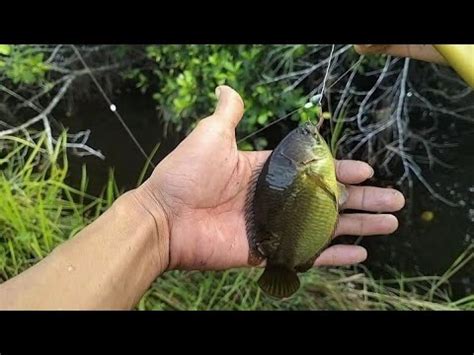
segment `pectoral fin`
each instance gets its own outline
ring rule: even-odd
[[[325,191],[328,195],[333,200],[336,205],[338,204],[336,196],[334,193],[326,183],[319,175],[315,174],[308,174],[308,175],[313,181],[316,185]]]

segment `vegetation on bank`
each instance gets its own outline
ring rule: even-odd
[[[438,149],[445,149],[438,123],[446,119],[469,121],[469,112],[462,103],[471,93],[445,69],[384,56],[359,58],[350,46],[306,45],[257,46],[253,45],[173,46],[77,46],[84,64],[71,45],[0,45],[0,282],[9,279],[42,259],[60,243],[70,238],[104,211],[121,193],[111,173],[101,196],[88,195],[87,167],[83,168],[81,182],[75,187],[66,183],[69,171],[68,155],[73,153],[101,155],[87,145],[88,132],[65,132],[59,117],[73,108],[76,101],[85,96],[102,98],[90,76],[94,76],[107,95],[113,98],[118,88],[130,83],[155,100],[159,119],[165,123],[166,129],[188,133],[199,119],[212,111],[215,103],[214,87],[225,83],[236,88],[245,99],[246,112],[237,133],[239,137],[247,136],[283,117],[277,126],[283,132],[296,123],[324,115],[328,121],[324,126],[332,149],[342,157],[363,159],[374,165],[378,173],[400,185],[415,179],[430,187],[422,175],[423,167],[444,163],[437,158]],[[442,276],[405,277],[395,273],[392,280],[377,280],[362,266],[346,268],[317,268],[303,275],[303,287],[295,297],[287,301],[274,301],[262,295],[255,282],[261,270],[250,269],[219,272],[170,272],[157,279],[138,305],[138,309],[445,309],[474,309],[474,295],[453,301],[449,288],[449,278],[474,259],[472,247],[468,247]],[[241,149],[265,149],[268,143],[265,130],[240,143]],[[319,106],[307,103],[321,91],[327,69],[328,77],[323,113]],[[410,79],[414,68],[417,80]]]

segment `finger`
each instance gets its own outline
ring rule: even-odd
[[[405,201],[404,196],[398,191],[394,189],[368,186],[348,186],[348,196],[347,200],[342,207],[344,208],[368,211],[377,212],[394,212],[399,210],[404,207]]]
[[[388,214],[363,214],[355,213],[353,214],[344,214],[340,216],[336,230],[335,236],[346,235],[364,236],[371,235],[384,235],[394,233],[398,227],[398,220],[394,215]]]
[[[315,266],[336,266],[349,265],[359,263],[364,261],[367,257],[367,253],[366,249],[360,246],[354,245],[334,245],[323,251],[319,257],[315,260]]]
[[[374,171],[370,165],[366,163],[361,161],[349,160],[337,160],[336,163],[336,174],[339,181],[345,184],[355,184],[360,183],[368,179],[374,175]]]
[[[441,64],[447,64],[446,60],[443,57],[432,45],[355,45],[354,48],[358,54],[385,54],[394,56],[399,57],[407,57],[419,60]]]
[[[380,45],[369,44],[365,45],[354,45],[354,48],[357,53],[361,55],[370,54],[377,54],[386,53],[387,49],[388,51],[390,47],[393,47],[390,45]]]
[[[366,249],[360,246],[354,245],[342,245],[334,245],[330,247],[323,251],[319,257],[315,260],[314,266],[336,266],[349,265],[359,263],[364,261],[367,257],[367,253]],[[257,265],[248,265],[246,262],[242,264],[233,265],[233,267],[247,266],[251,266],[255,267]],[[262,262],[256,267],[260,268],[264,268],[266,265],[266,260],[262,260]]]
[[[218,98],[218,102],[213,116],[221,122],[225,124],[229,128],[234,129],[240,121],[243,115],[244,109],[244,104],[242,99],[238,93],[234,90],[228,86],[218,86],[216,89],[216,95]]]

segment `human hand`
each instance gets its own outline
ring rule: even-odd
[[[167,270],[176,269],[189,269],[212,270],[248,266],[249,245],[247,240],[244,213],[247,190],[255,169],[263,164],[269,155],[269,151],[244,152],[237,149],[235,129],[243,115],[244,107],[241,97],[231,87],[221,86],[216,90],[219,100],[214,114],[202,120],[186,139],[158,165],[150,178],[135,192],[141,204],[158,220],[167,222],[157,224],[161,257],[166,259]],[[349,196],[344,207],[369,212],[395,212],[404,206],[404,197],[400,192],[388,188],[348,186]],[[396,217],[390,214],[360,214],[341,214],[335,235],[367,235],[388,234],[394,232],[398,225]],[[316,261],[315,265],[344,265],[362,262],[367,258],[367,252],[363,247],[352,245],[334,245],[325,250]],[[337,178],[344,184],[358,184],[371,177],[374,171],[367,163],[357,161],[343,160],[337,162]]]
[[[395,56],[400,57],[407,57],[419,60],[441,64],[447,65],[446,61],[440,53],[431,45],[355,45],[354,48],[358,54],[386,54]]]

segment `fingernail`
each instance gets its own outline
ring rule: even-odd
[[[372,178],[374,175],[374,169],[373,168],[369,166],[371,172],[370,173],[369,178]]]
[[[215,92],[215,96],[216,94],[217,99],[219,99],[221,91],[220,87],[218,87],[220,86],[216,87]]]

